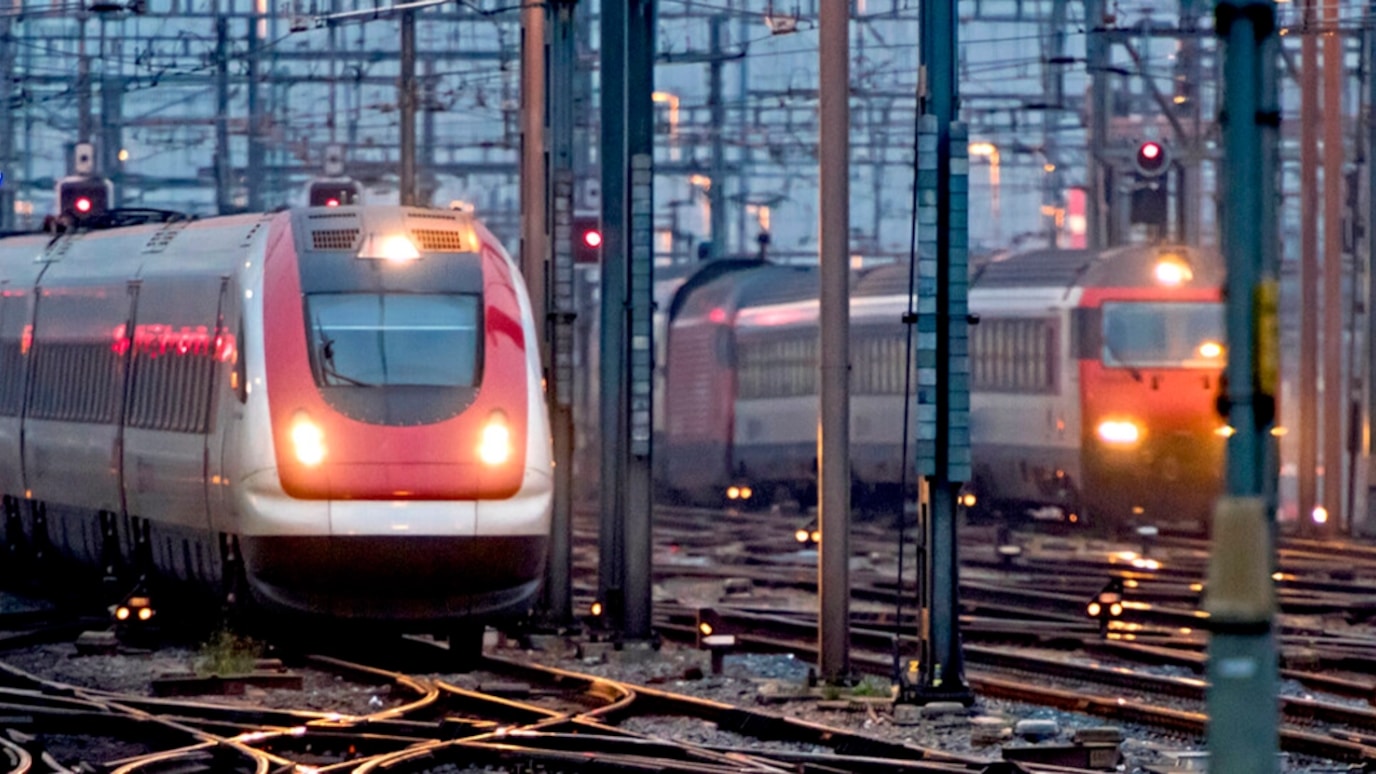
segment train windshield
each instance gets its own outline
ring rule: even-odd
[[[479,297],[475,294],[321,293],[307,295],[306,309],[313,367],[318,385],[325,386],[374,387],[389,386],[474,387],[479,347]]]
[[[1225,325],[1223,304],[1216,302],[1114,302],[1103,304],[1103,343],[1102,358],[1105,365],[1120,367],[1154,367],[1219,368],[1224,365],[1223,346]]]

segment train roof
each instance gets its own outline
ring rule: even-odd
[[[1155,267],[1164,260],[1182,263],[1190,269],[1190,277],[1184,284],[1200,287],[1219,287],[1224,279],[1223,262],[1216,251],[1177,245],[1128,245],[1100,251],[1081,249],[1041,249],[999,256],[972,265],[971,289],[1009,289],[1043,287],[1059,288],[1136,286],[1152,284]]]
[[[676,300],[672,316],[715,306],[730,311],[751,307],[815,298],[818,292],[817,272],[814,267],[787,266],[763,263],[752,266],[743,266],[735,271],[716,270],[717,274],[701,285],[685,286],[684,290]]]

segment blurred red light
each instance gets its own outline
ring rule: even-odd
[[[1152,160],[1160,156],[1161,152],[1161,147],[1155,143],[1147,143],[1142,146],[1141,151],[1142,155],[1145,159]]]
[[[88,197],[79,197],[74,204],[76,210],[81,213],[87,213],[91,211],[92,207],[92,200]]]
[[[595,230],[589,230],[584,233],[583,237],[583,241],[585,245],[591,248],[599,248],[603,242],[603,238],[600,232]]]
[[[326,200],[325,205],[327,207],[338,207],[340,204],[340,200],[337,198],[330,198]]]

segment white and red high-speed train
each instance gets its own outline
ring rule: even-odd
[[[236,584],[265,609],[333,621],[378,622],[409,630],[453,630],[527,609],[543,576],[552,492],[550,445],[530,306],[519,271],[496,239],[468,213],[388,206],[304,209],[0,239],[0,482],[10,558],[48,554],[103,571],[123,567],[218,591]]]

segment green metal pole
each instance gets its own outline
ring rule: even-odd
[[[1266,237],[1258,224],[1276,221],[1262,220],[1276,180],[1263,176],[1272,167],[1265,162],[1266,130],[1279,120],[1268,97],[1271,80],[1262,73],[1275,64],[1267,55],[1274,29],[1274,4],[1269,0],[1224,0],[1216,6],[1216,28],[1225,45],[1224,148],[1222,214],[1224,252],[1228,268],[1226,314],[1228,343],[1227,386],[1224,398],[1229,423],[1235,430],[1228,443],[1227,494],[1220,499],[1213,524],[1215,545],[1211,560],[1205,609],[1210,613],[1208,692],[1210,771],[1216,774],[1254,774],[1277,771],[1277,658],[1273,629],[1275,600],[1271,569],[1274,551],[1268,504],[1275,477],[1269,448],[1278,378],[1277,285],[1264,263]]]

